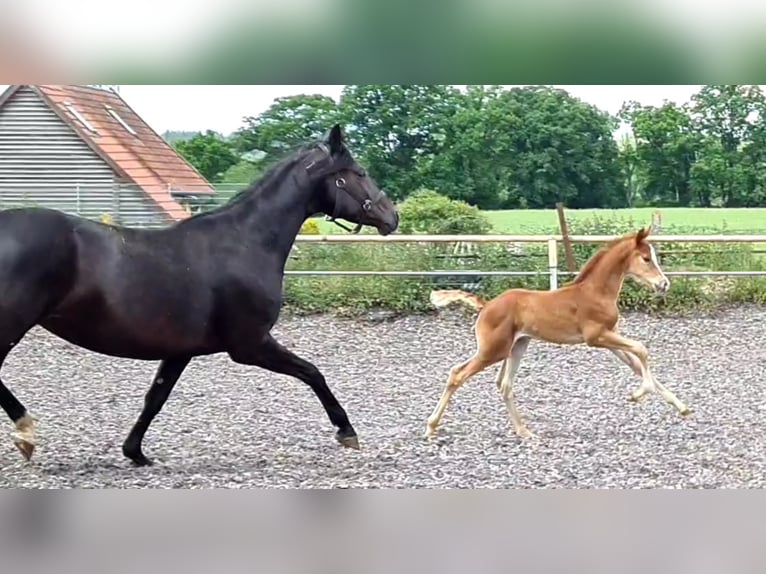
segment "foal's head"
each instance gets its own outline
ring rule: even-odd
[[[654,247],[646,241],[651,228],[641,229],[628,239],[630,250],[627,259],[626,275],[630,276],[659,294],[665,294],[670,286],[670,282],[661,269],[659,265]]]
[[[342,219],[358,224],[355,231],[359,230],[362,225],[374,226],[381,235],[388,235],[397,229],[399,222],[399,216],[395,205],[356,161],[344,143],[340,126],[336,124],[319,146],[319,151],[316,156],[310,156],[310,167],[316,166],[316,190],[319,209],[333,220]]]

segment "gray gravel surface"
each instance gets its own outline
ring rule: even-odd
[[[705,316],[663,319],[633,313],[622,318],[620,331],[647,344],[657,376],[696,412],[684,419],[656,394],[637,405],[625,400],[639,380],[607,351],[532,342],[520,370],[516,388],[519,407],[537,438],[523,442],[515,436],[494,384],[496,366],[468,382],[456,395],[442,421],[439,437],[430,443],[422,438],[425,421],[440,395],[450,366],[474,352],[473,315],[448,309],[438,315],[358,322],[326,316],[284,317],[274,332],[280,341],[318,365],[349,414],[362,442],[362,451],[344,450],[335,443],[331,426],[312,391],[294,379],[235,364],[223,355],[194,360],[145,438],[145,453],[156,461],[153,467],[135,468],[121,455],[120,446],[137,414],[157,364],[110,358],[80,350],[38,329],[31,331],[5,362],[2,378],[40,420],[40,443],[31,464],[23,462],[8,433],[0,443],[0,487],[156,487],[160,488],[253,487],[675,487],[698,488],[766,486],[766,400],[764,386],[766,309],[743,307]]]

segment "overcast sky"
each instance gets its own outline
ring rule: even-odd
[[[275,97],[307,93],[325,94],[338,100],[343,85],[274,85],[240,86],[136,86],[120,86],[120,94],[159,134],[167,130],[200,130],[211,129],[226,134],[240,128],[243,116],[255,116],[267,109]],[[633,99],[648,105],[659,105],[666,99],[679,103],[687,101],[701,86],[653,86],[607,85],[603,86],[557,86],[565,89],[574,96],[612,113],[616,113],[625,101]]]
[[[324,94],[337,99],[343,87],[339,85],[257,85],[253,86],[185,85],[123,85],[119,87],[122,98],[156,131],[161,134],[167,130],[192,131],[214,130],[227,135],[240,127],[244,116],[255,116],[267,109],[276,97],[311,93]],[[611,113],[616,113],[625,101],[636,100],[645,105],[660,105],[665,99],[679,103],[686,101],[701,87],[697,85],[671,85],[667,86],[623,85],[580,86],[556,86],[565,89],[574,96]]]

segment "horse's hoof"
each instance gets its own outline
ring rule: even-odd
[[[138,467],[153,466],[153,461],[142,454],[130,457],[129,457],[133,465]]]
[[[123,455],[130,460],[134,466],[153,466],[153,461],[145,456],[140,449],[136,450],[128,448],[123,445]]]
[[[693,413],[694,411],[688,407],[685,407],[684,409],[680,411],[680,414],[683,416],[687,416]]]
[[[15,439],[14,443],[21,453],[26,461],[30,460],[36,446],[32,443],[22,439]]]
[[[360,450],[358,438],[355,434],[344,436],[342,436],[339,431],[336,435],[336,439],[343,447],[350,448],[356,450]]]

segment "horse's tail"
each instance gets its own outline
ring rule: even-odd
[[[436,307],[444,307],[456,302],[461,303],[478,311],[482,309],[486,304],[486,300],[475,294],[460,290],[436,290],[431,292],[430,297],[430,303]]]

